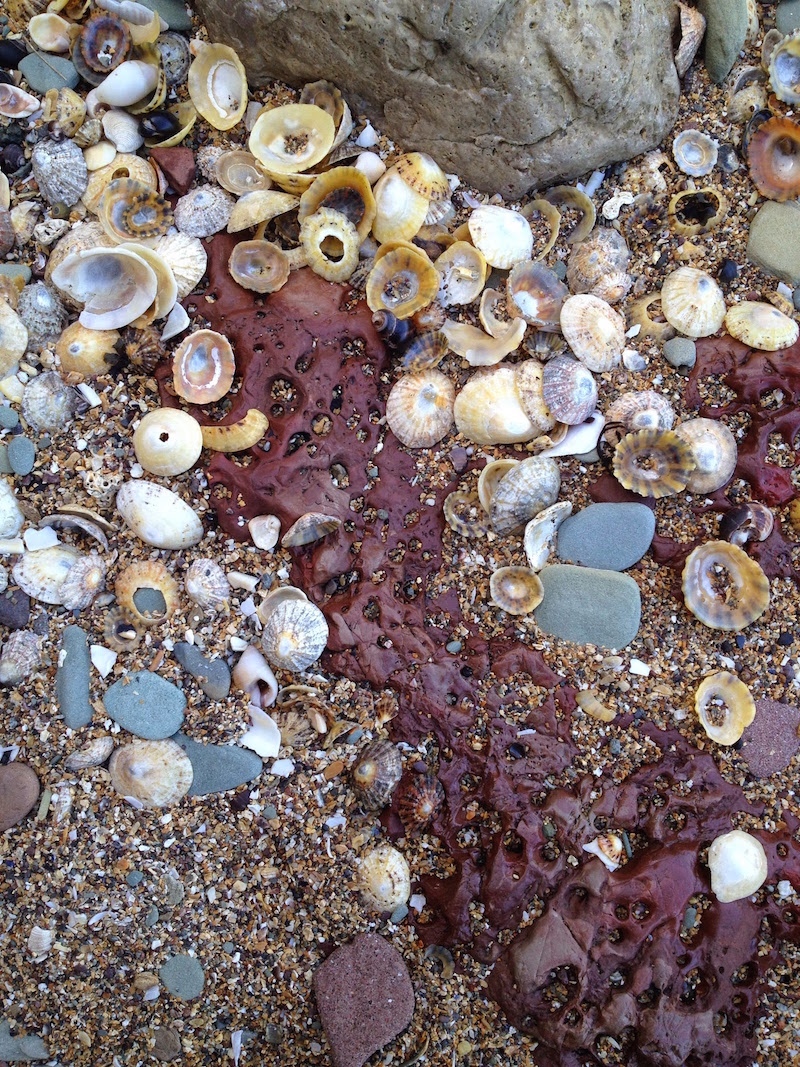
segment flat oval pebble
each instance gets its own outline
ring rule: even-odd
[[[622,649],[634,639],[638,631],[641,614],[641,598],[638,585],[630,576],[614,571],[560,564],[544,567],[539,576],[544,588],[544,598],[534,614],[537,626],[547,634],[580,644],[591,644],[610,649]]]
[[[792,32],[800,27],[800,0],[782,0],[775,9],[775,27],[784,35]]]
[[[195,999],[201,995],[205,982],[203,969],[197,959],[185,954],[181,954],[170,957],[159,970],[159,980],[171,994],[181,1000],[188,1001]]]
[[[72,62],[57,55],[48,54],[46,58],[33,51],[20,61],[18,68],[27,81],[31,92],[44,95],[49,89],[75,88],[79,80],[78,72]]]
[[[673,337],[665,342],[663,348],[664,358],[674,367],[694,367],[697,358],[696,345],[693,340],[683,337]]]
[[[6,765],[0,765],[0,832],[7,830],[22,821],[37,803],[40,790],[40,783],[34,770],[27,763],[13,762]]]
[[[56,674],[56,701],[67,725],[72,729],[78,729],[88,724],[95,713],[89,701],[91,660],[87,637],[83,630],[77,625],[70,625],[63,630]]]
[[[108,689],[103,698],[107,712],[120,726],[136,736],[148,740],[160,740],[168,738],[180,729],[183,722],[183,710],[186,705],[186,697],[176,686],[150,671],[140,671],[127,674]]]
[[[228,696],[231,683],[231,675],[230,670],[224,660],[217,658],[209,659],[194,645],[187,642],[177,642],[174,648],[175,657],[189,674],[197,681],[207,696],[213,700],[221,700]]]
[[[27,626],[30,619],[30,597],[20,589],[14,589],[0,593],[0,625],[12,630],[23,629]]]
[[[171,30],[180,32],[191,31],[193,27],[191,16],[185,5],[178,0],[139,0],[143,5],[158,13],[168,24]]]
[[[596,503],[566,518],[558,530],[556,550],[558,557],[563,560],[605,570],[622,571],[632,566],[642,558],[651,544],[655,530],[654,512],[644,504],[632,503]]]
[[[19,422],[19,415],[15,409],[6,405],[0,405],[0,428],[9,429],[15,428]]]
[[[18,436],[11,439],[7,446],[7,452],[8,460],[14,474],[21,476],[27,475],[33,470],[36,454],[36,448],[31,440],[23,436]]]
[[[11,1036],[10,1025],[7,1020],[1,1020],[0,1025],[0,1060],[11,1062],[26,1062],[46,1060],[51,1057],[42,1038],[34,1034],[28,1034],[24,1036]]]
[[[778,773],[787,767],[800,748],[798,733],[800,726],[800,709],[791,705],[768,699],[762,699],[755,702],[756,712],[754,721],[744,730],[740,754],[756,778],[765,778]]]
[[[184,751],[192,764],[193,772],[193,780],[187,795],[197,796],[225,792],[251,781],[259,775],[263,767],[262,761],[254,752],[243,749],[235,745],[222,745],[201,743],[178,733],[172,738]]]

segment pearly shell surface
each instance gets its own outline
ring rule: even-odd
[[[123,484],[117,493],[116,506],[126,523],[138,537],[146,543],[158,548],[176,550],[196,544],[203,537],[203,526],[199,517],[190,506],[168,488],[149,482],[131,480]]]

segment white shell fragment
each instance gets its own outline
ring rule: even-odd
[[[279,753],[281,742],[280,730],[274,720],[265,712],[251,704],[248,710],[251,718],[251,725],[247,732],[240,738],[239,744],[254,751],[263,759],[276,758]]]
[[[143,541],[158,548],[176,550],[196,544],[203,537],[203,525],[198,515],[172,491],[163,486],[143,481],[128,481],[122,485],[117,494],[116,507],[129,527]]]
[[[711,889],[722,904],[752,896],[764,883],[768,875],[768,865],[765,850],[757,838],[741,830],[735,830],[715,838],[709,849],[708,862],[711,874]]]

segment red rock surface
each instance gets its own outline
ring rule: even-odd
[[[195,178],[196,169],[194,155],[190,148],[184,147],[169,147],[167,148],[151,148],[149,154],[151,159],[157,164],[164,174],[169,184],[178,194],[183,195],[189,191]]]

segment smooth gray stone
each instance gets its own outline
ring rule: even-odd
[[[747,252],[748,259],[771,275],[793,285],[800,285],[800,204],[796,201],[779,202],[767,201],[759,209],[750,224]]]
[[[668,363],[674,367],[693,367],[696,361],[696,345],[694,341],[688,338],[680,337],[673,337],[665,342],[663,346],[663,353]]]
[[[192,18],[185,5],[178,0],[138,0],[145,6],[159,13],[164,20],[169,24],[169,29],[175,31],[190,31],[192,27]]]
[[[226,698],[230,690],[231,680],[231,673],[226,663],[220,658],[209,659],[195,645],[185,642],[178,642],[174,648],[175,657],[184,668],[199,684],[208,697],[213,700],[222,700]]]
[[[224,792],[238,787],[254,779],[260,774],[263,767],[261,759],[253,752],[241,748],[235,745],[223,745],[200,743],[179,733],[171,739],[181,746],[192,764],[194,775],[188,795],[196,796]]]
[[[61,640],[61,652],[56,673],[56,699],[60,710],[68,726],[73,729],[78,729],[88,724],[92,719],[94,711],[89,701],[90,677],[90,656],[87,637],[83,630],[77,625],[70,625],[64,630]]]
[[[11,429],[15,428],[19,422],[19,416],[16,410],[9,406],[0,404],[0,428]]]
[[[775,27],[783,34],[789,34],[800,27],[800,0],[783,0],[775,10]]]
[[[634,639],[637,633],[641,616],[641,598],[638,584],[629,576],[618,572],[561,564],[546,566],[539,574],[544,590],[543,600],[535,612],[535,620],[540,629],[553,636],[580,644],[591,644],[610,649],[622,649]]]
[[[0,473],[5,474],[14,474],[13,469],[8,458],[8,452],[7,445],[4,443],[0,445]]]
[[[697,7],[706,19],[705,46],[705,66],[712,81],[719,84],[727,77],[744,46],[748,24],[747,0],[699,0]]]
[[[15,279],[19,277],[23,278],[23,283],[26,284],[30,281],[32,274],[30,267],[24,264],[14,263],[2,263],[0,266],[0,275]]]
[[[186,698],[178,688],[154,673],[144,670],[127,674],[108,689],[104,697],[105,707],[110,717],[135,736],[146,739],[157,740],[167,738],[180,729],[184,719],[183,710],[186,705]]]
[[[31,472],[34,466],[36,455],[36,448],[31,440],[23,436],[16,436],[9,441],[7,447],[7,457],[14,474],[18,476],[24,476]]]
[[[184,954],[178,954],[166,961],[159,971],[159,979],[169,992],[179,999],[186,1001],[193,1000],[200,996],[204,987],[204,974],[202,966],[195,958]]]
[[[79,80],[78,72],[72,63],[68,60],[53,54],[48,54],[46,59],[37,53],[30,53],[19,63],[18,68],[25,77],[31,90],[35,93],[45,94],[49,89],[75,88]]]
[[[43,1040],[34,1034],[23,1037],[11,1037],[10,1032],[10,1024],[4,1020],[0,1022],[0,1059],[9,1062],[26,1062],[46,1060],[50,1057]]]
[[[560,559],[588,567],[623,572],[640,560],[651,544],[655,530],[654,510],[640,503],[596,503],[565,519],[558,530],[556,551]]]

